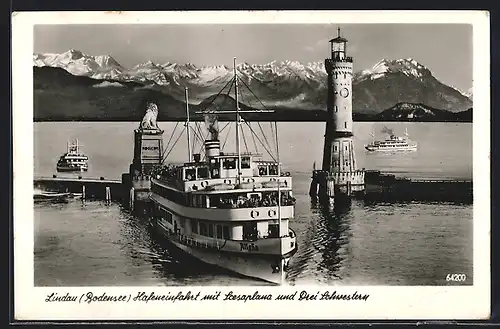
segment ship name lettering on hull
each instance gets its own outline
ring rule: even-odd
[[[259,251],[259,247],[256,245],[252,243],[240,243],[240,251]]]

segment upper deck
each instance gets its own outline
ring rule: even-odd
[[[160,182],[181,191],[208,194],[232,193],[235,189],[239,192],[261,190],[259,191],[273,190],[277,190],[279,184],[280,189],[285,190],[291,190],[292,186],[292,179],[288,173],[281,173],[279,176],[278,163],[273,161],[258,161],[254,159],[254,155],[248,154],[237,155],[233,154],[221,154],[216,156],[210,156],[208,161],[199,161],[191,162],[178,166],[163,167],[155,177]],[[239,168],[239,159],[241,159],[240,175],[238,175]]]

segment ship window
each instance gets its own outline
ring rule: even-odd
[[[166,221],[170,223],[171,224],[173,223],[172,216],[172,214],[170,212],[166,211],[165,211],[165,217]]]
[[[276,165],[270,165],[269,168],[269,175],[277,175],[278,173],[278,166]]]
[[[242,157],[241,160],[242,161],[241,164],[241,168],[244,169],[249,169],[250,167],[250,157]]]
[[[217,226],[216,224],[216,236],[218,239],[222,239],[223,235],[223,232],[222,225],[218,224]]]
[[[229,235],[229,227],[225,225],[223,227],[223,239],[227,239],[226,240],[230,238]]]
[[[263,176],[267,175],[267,166],[258,166],[259,174],[259,176]]]
[[[219,207],[220,203],[220,196],[214,195],[210,195],[209,198],[210,207],[215,207],[215,208]]]
[[[209,225],[208,223],[208,234],[210,237],[214,237],[214,226],[211,222]]]
[[[236,169],[236,158],[227,158],[223,160],[223,169]]]
[[[190,169],[185,169],[185,180],[191,181],[196,179],[196,169],[194,168],[188,168]]]
[[[199,234],[204,236],[208,236],[207,235],[208,232],[206,223],[200,222],[199,225]]]
[[[197,169],[197,177],[202,179],[210,177],[209,176],[208,167],[200,167],[198,168]]]
[[[212,178],[220,178],[220,172],[219,174],[220,166],[220,162],[219,160],[211,159],[211,161],[210,165],[212,174]]]
[[[196,220],[192,219],[191,220],[191,229],[192,233],[198,234],[198,222]]]
[[[279,225],[277,224],[269,224],[268,227],[268,238],[278,238],[279,236]]]
[[[258,240],[257,239],[257,224],[254,222],[248,222],[243,224],[243,240],[252,241]]]

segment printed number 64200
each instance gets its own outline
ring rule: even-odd
[[[447,274],[446,279],[446,281],[463,282],[466,280],[466,274]]]

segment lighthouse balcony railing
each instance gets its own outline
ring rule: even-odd
[[[332,55],[332,58],[326,59],[326,62],[331,62],[329,63],[338,62],[347,62],[351,63],[353,62],[353,58],[350,56],[346,56]]]

